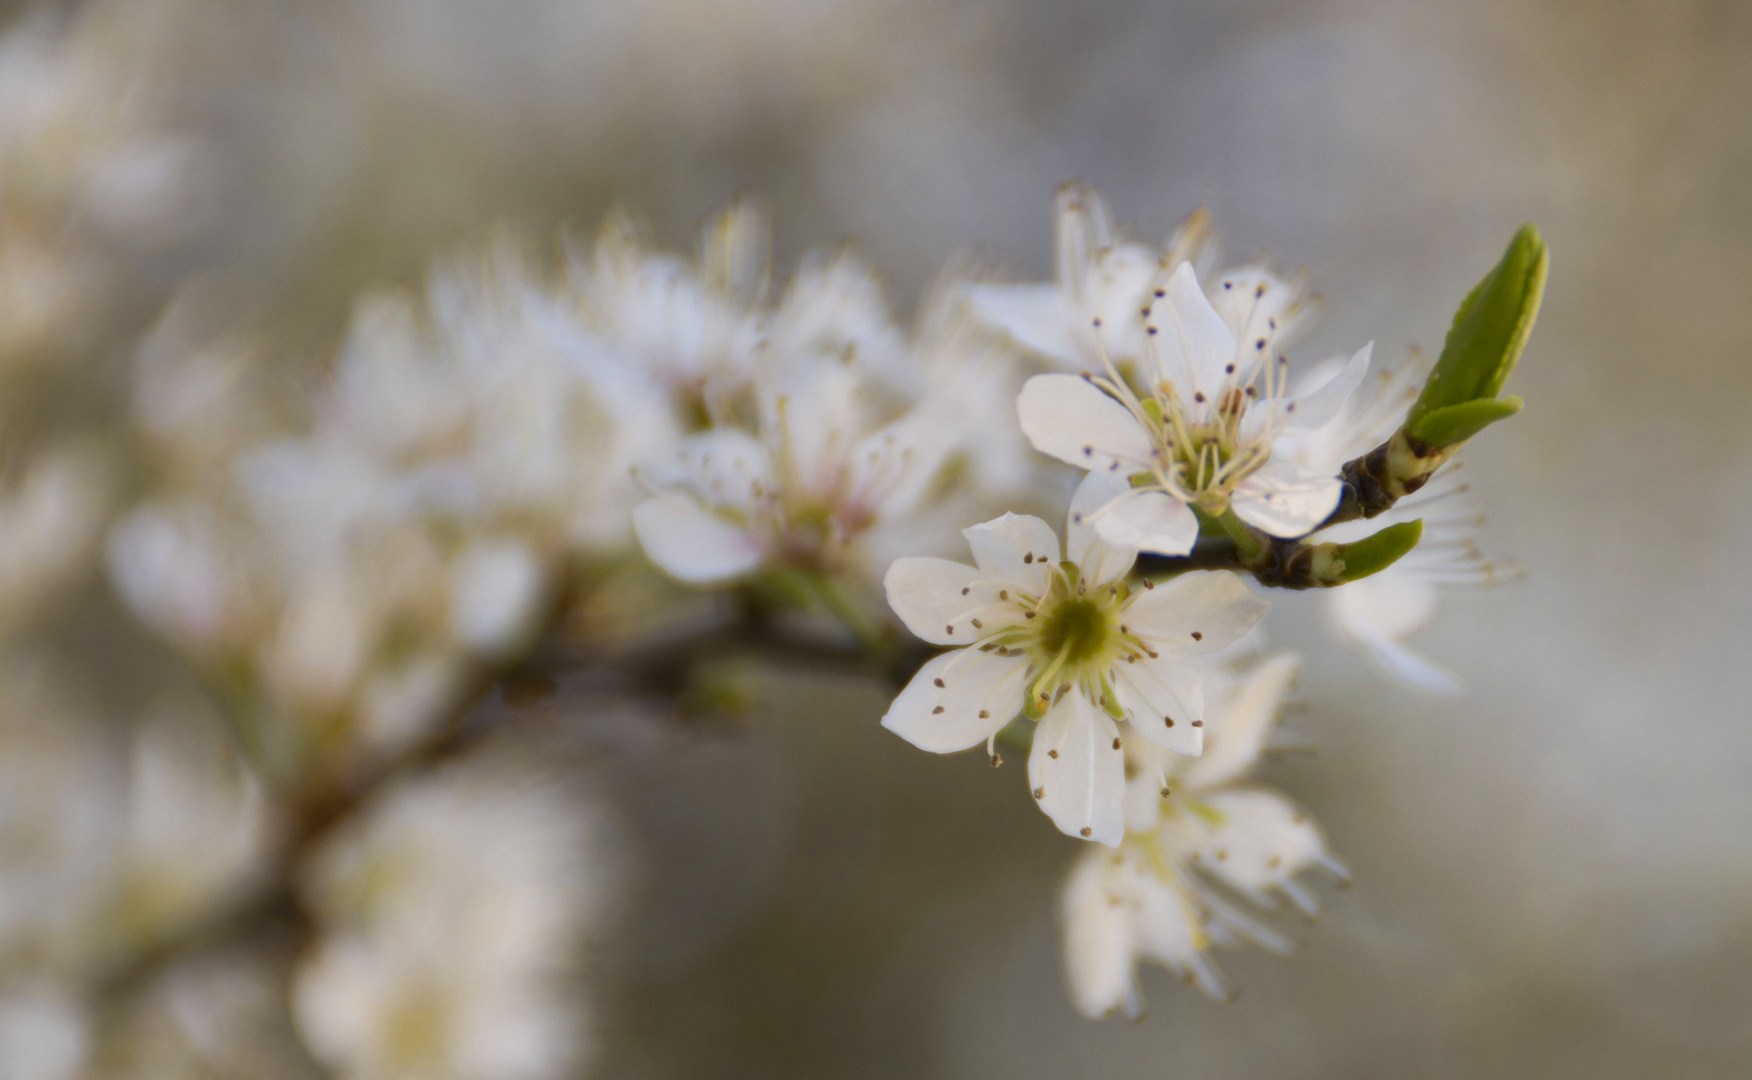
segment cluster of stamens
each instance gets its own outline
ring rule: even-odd
[[[979,650],[1004,656],[1025,655],[1028,659],[1024,712],[1036,720],[1073,688],[1081,688],[1087,699],[1116,719],[1126,718],[1112,686],[1111,673],[1115,664],[1136,662],[1141,657],[1156,658],[1160,655],[1124,623],[1124,614],[1137,595],[1124,581],[1089,587],[1076,564],[1066,561],[1049,567],[1046,590],[1038,597],[1007,589],[1000,592],[1000,600],[1012,602],[1020,609],[1023,618],[995,630],[978,644]],[[1144,588],[1154,587],[1146,579]]]
[[[1223,514],[1237,485],[1269,460],[1277,417],[1294,410],[1294,402],[1278,408],[1287,386],[1287,356],[1273,356],[1269,335],[1237,342],[1236,355],[1225,365],[1222,383],[1210,390],[1194,386],[1182,389],[1167,379],[1154,377],[1160,370],[1155,351],[1161,328],[1154,320],[1156,301],[1165,297],[1166,290],[1157,286],[1139,312],[1144,324],[1145,364],[1134,368],[1135,381],[1124,377],[1105,346],[1102,320],[1096,316],[1092,321],[1102,373],[1086,373],[1083,377],[1123,404],[1149,435],[1152,443],[1151,460],[1131,478],[1134,486],[1156,487],[1212,516]],[[1263,400],[1267,407],[1265,421],[1248,432],[1244,423],[1250,408]],[[1268,290],[1262,282],[1254,290],[1255,311]],[[1271,332],[1278,330],[1275,318],[1267,321]]]

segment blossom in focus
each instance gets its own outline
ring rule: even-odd
[[[474,758],[392,790],[320,849],[304,869],[301,888],[318,921],[320,937],[293,977],[293,1008],[299,1031],[315,1056],[345,1078],[462,1077],[481,1080],[528,1080],[571,1075],[586,1052],[583,1005],[577,996],[579,948],[604,910],[611,864],[590,808],[507,760]]]
[[[1217,516],[1232,507],[1242,520],[1274,536],[1293,537],[1307,533],[1338,505],[1341,463],[1315,451],[1329,442],[1325,432],[1369,365],[1367,346],[1335,371],[1324,367],[1293,383],[1281,348],[1302,327],[1307,313],[1300,286],[1256,265],[1218,274],[1207,297],[1194,264],[1208,246],[1197,219],[1172,240],[1165,254],[1116,238],[1104,199],[1087,188],[1070,188],[1060,197],[1057,280],[1050,286],[977,286],[970,293],[976,312],[1024,346],[1080,373],[1038,375],[1026,384],[1017,403],[1022,427],[1038,450],[1083,469],[1111,471],[1132,478],[1133,488],[1095,513],[1097,528],[1114,542],[1172,555],[1188,553],[1199,532],[1193,508]]]
[[[1310,915],[1319,909],[1315,898],[1296,876],[1315,866],[1346,882],[1349,872],[1329,853],[1321,832],[1304,812],[1274,790],[1245,782],[1268,744],[1279,708],[1298,671],[1295,658],[1279,654],[1237,675],[1212,672],[1205,753],[1195,760],[1164,752],[1157,746],[1135,738],[1126,745],[1125,835],[1115,851],[1087,850],[1077,860],[1061,896],[1066,974],[1073,1005],[1086,1016],[1142,1012],[1136,972],[1139,961],[1157,962],[1213,997],[1226,996],[1222,977],[1206,953],[1210,945],[1250,941],[1278,953],[1292,950],[1293,941],[1240,906],[1235,896],[1261,908],[1275,909],[1280,895]]]
[[[884,579],[890,605],[915,635],[932,644],[964,646],[936,657],[921,668],[884,716],[882,724],[924,750],[946,754],[991,741],[1019,711],[1037,721],[1027,773],[1034,797],[1063,832],[1115,846],[1125,832],[1120,805],[1126,777],[1119,729],[1122,722],[1152,744],[1183,755],[1201,752],[1205,705],[1198,670],[1187,658],[1222,648],[1245,634],[1267,609],[1233,573],[1190,571],[1159,587],[1126,582],[1137,551],[1106,542],[1088,522],[1088,510],[1110,499],[1117,481],[1098,473],[1084,481],[1071,505],[1063,561],[1057,535],[1039,518],[1010,514],[963,531],[977,565],[920,557],[896,560]]]

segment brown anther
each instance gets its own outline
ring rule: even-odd
[[[1119,750],[1121,746],[1121,740],[1117,737],[1115,737],[1112,742],[1112,749]]]
[[[970,587],[964,587],[961,591],[961,595],[965,596],[970,594]]]
[[[1045,792],[1044,787],[1036,787],[1032,793],[1036,800],[1043,799]]]
[[[946,635],[953,635],[953,627],[951,623],[950,625],[946,625],[945,631]]]
[[[939,678],[936,678],[932,681],[937,688],[945,688],[945,683],[943,679]]]
[[[1007,590],[1000,590],[999,597],[1000,600],[1008,600],[1008,595]]]
[[[1174,726],[1175,723],[1171,716],[1164,716],[1165,726],[1170,728]]]
[[[1203,637],[1202,632],[1198,631],[1192,631],[1191,636],[1194,641],[1202,641]]]
[[[1057,759],[1059,755],[1057,750],[1056,749],[1052,750],[1048,750],[1049,758]]]
[[[1203,720],[1195,720],[1191,722],[1192,726],[1197,727],[1203,727]]]
[[[976,629],[980,629],[984,627],[981,621],[976,618],[971,620],[971,625]]]
[[[1023,560],[1025,564],[1031,564],[1033,561],[1033,557],[1032,553],[1026,553]]]
[[[942,714],[945,710],[944,706],[940,705],[933,708],[932,713],[933,715]]]
[[[978,713],[978,718],[983,719],[987,719],[990,715],[989,710],[981,709]]]
[[[1088,825],[1079,830],[1080,835],[1086,838],[1092,834],[1092,829]]]

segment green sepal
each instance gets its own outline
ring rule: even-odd
[[[1339,585],[1359,580],[1384,570],[1413,549],[1421,539],[1423,524],[1420,518],[1388,526],[1363,539],[1346,544],[1320,545],[1333,549],[1316,558],[1316,576],[1324,585]]]
[[[1481,399],[1494,399],[1518,360],[1535,321],[1541,302],[1549,264],[1547,247],[1536,227],[1527,223],[1516,233],[1498,264],[1477,284],[1458,308],[1439,361],[1407,416],[1406,430],[1415,433],[1429,413]]]
[[[1482,398],[1436,409],[1427,413],[1407,427],[1408,435],[1437,449],[1443,449],[1463,443],[1487,426],[1521,411],[1524,403],[1518,395],[1499,399]]]

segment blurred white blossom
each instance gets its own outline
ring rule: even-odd
[[[0,712],[0,785],[0,962],[75,980],[185,928],[213,906],[250,885],[266,849],[269,827],[254,780],[244,772],[216,718],[182,698],[166,698],[126,722],[111,721],[79,699],[40,659],[13,656],[0,676],[4,705]]]
[[[1160,964],[1213,997],[1226,996],[1223,980],[1206,952],[1210,945],[1249,941],[1280,953],[1292,949],[1292,940],[1237,905],[1235,895],[1258,907],[1275,908],[1280,894],[1311,916],[1318,903],[1296,875],[1317,866],[1345,881],[1349,873],[1328,852],[1322,834],[1304,812],[1275,791],[1245,782],[1268,744],[1279,709],[1299,667],[1294,657],[1278,654],[1234,675],[1212,670],[1205,752],[1197,759],[1179,757],[1134,736],[1126,744],[1125,838],[1114,851],[1089,848],[1076,862],[1062,896],[1066,976],[1074,1006],[1090,1018],[1121,1011],[1134,1016],[1142,1011],[1135,970],[1141,959]]]
[[[173,13],[169,4],[92,4],[65,18],[43,12],[16,22],[0,41],[0,369],[14,368],[62,353],[85,340],[99,324],[120,260],[157,249],[191,230],[203,210],[203,154],[199,140],[170,128],[165,104],[150,73],[157,58],[149,44]]]
[[[1464,458],[1456,455],[1419,489],[1376,517],[1333,525],[1309,538],[1311,542],[1351,543],[1392,524],[1422,519],[1423,537],[1413,550],[1380,573],[1322,592],[1321,603],[1326,620],[1342,640],[1366,652],[1383,670],[1416,687],[1437,694],[1458,694],[1463,688],[1454,673],[1408,647],[1405,641],[1434,621],[1443,589],[1493,585],[1519,576],[1518,566],[1486,560],[1477,542],[1485,522],[1464,476]],[[1396,362],[1378,363],[1369,380],[1346,403],[1341,421],[1332,426],[1333,444],[1326,453],[1344,460],[1358,458],[1387,441],[1400,426],[1429,373],[1431,361],[1414,351]]]
[[[318,944],[298,970],[292,995],[299,1028],[316,1056],[347,1078],[454,1077],[518,1080],[568,1075],[589,1048],[585,1016],[575,983],[586,940],[604,913],[616,870],[590,806],[549,783],[535,782],[504,762],[476,759],[391,790],[319,850],[304,871],[303,890],[322,927]]]

